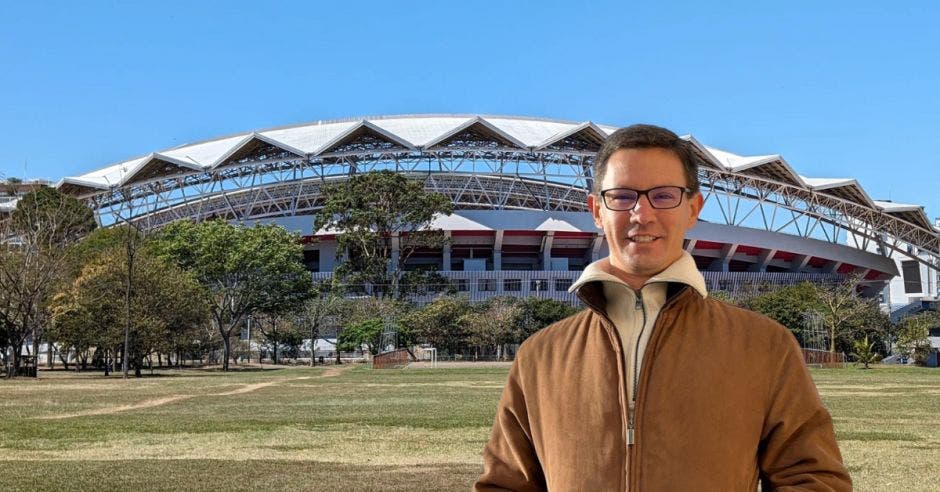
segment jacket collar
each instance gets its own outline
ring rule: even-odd
[[[694,260],[690,254],[684,251],[681,257],[661,272],[647,280],[644,285],[655,283],[667,283],[667,300],[688,286],[702,298],[707,298],[707,290],[704,278],[697,268]],[[609,258],[604,258],[588,265],[575,283],[569,288],[569,292],[577,292],[578,296],[589,306],[598,307],[606,306],[606,300],[603,293],[602,282],[613,282],[626,285],[624,281],[610,273]]]

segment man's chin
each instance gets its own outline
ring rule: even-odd
[[[625,255],[628,259],[621,261],[611,262],[612,266],[631,276],[646,277],[651,277],[661,272],[667,268],[670,264],[664,258],[656,257],[647,257],[639,258],[635,255]]]

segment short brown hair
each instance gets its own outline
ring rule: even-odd
[[[671,151],[679,158],[686,176],[687,186],[693,193],[698,192],[700,187],[698,176],[698,161],[692,150],[690,143],[680,138],[673,132],[665,128],[647,124],[635,124],[616,131],[607,138],[595,157],[593,167],[594,173],[593,192],[597,193],[601,191],[600,187],[605,175],[608,161],[611,155],[620,149],[636,149],[659,148]]]

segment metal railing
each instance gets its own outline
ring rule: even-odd
[[[482,302],[497,296],[530,297],[556,300],[577,306],[581,304],[575,293],[569,293],[568,289],[581,275],[582,271],[553,271],[541,270],[525,271],[504,270],[500,271],[445,271],[436,273],[445,279],[447,283],[429,283],[417,285],[408,299],[419,305],[425,305],[441,295],[447,293],[464,296],[472,303]],[[836,284],[844,277],[838,274],[737,272],[702,272],[709,291],[721,290],[729,293],[734,297],[735,293],[746,295],[776,286],[797,284],[806,281],[818,284]],[[346,286],[347,295],[372,295],[373,289],[367,286]],[[332,278],[332,272],[311,273],[314,282],[321,282]]]

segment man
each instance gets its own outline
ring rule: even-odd
[[[572,288],[589,308],[531,336],[521,348],[511,370],[484,453],[484,471],[474,490],[638,490],[646,491],[677,490],[754,491],[760,481],[766,489],[807,490],[851,490],[851,481],[841,461],[829,414],[823,406],[792,334],[769,318],[708,298],[703,278],[683,246],[684,232],[694,226],[703,204],[698,181],[696,160],[688,144],[667,129],[637,124],[611,134],[594,160],[594,188],[587,200],[597,226],[604,231],[611,255],[588,266]]]

